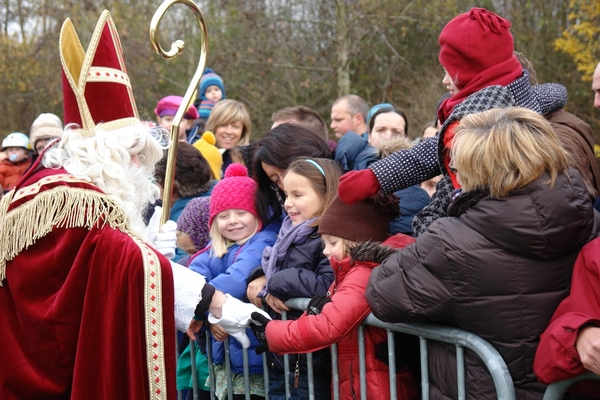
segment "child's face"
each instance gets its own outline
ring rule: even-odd
[[[218,229],[221,235],[227,239],[234,242],[238,242],[247,238],[253,234],[256,230],[258,222],[256,217],[251,213],[247,211],[239,209],[230,209],[220,212],[215,218]]]
[[[284,180],[284,190],[287,196],[284,206],[287,213],[291,219],[293,225],[297,225],[316,216],[317,212],[322,208],[323,201],[313,188],[309,180],[305,177],[291,171],[286,173]]]
[[[211,85],[210,87],[209,85],[205,91],[205,97],[209,100],[216,103],[217,102],[221,100],[223,95],[221,90],[219,86],[215,85]]]
[[[438,176],[430,179],[421,183],[420,186],[428,193],[430,197],[434,194],[436,190],[437,184],[441,179],[443,175]]]
[[[186,141],[186,131],[192,127],[193,121],[194,120],[183,118],[182,119],[179,126],[179,130],[178,141]],[[170,132],[174,120],[174,116],[168,116],[158,117],[157,118],[158,125]]]
[[[9,160],[14,163],[19,162],[25,159],[27,155],[27,151],[25,148],[19,147],[8,147],[5,151]]]
[[[343,239],[339,237],[331,235],[325,234],[321,235],[324,245],[323,253],[327,258],[334,257],[338,261],[342,261],[347,255],[347,250]]]
[[[443,79],[442,82],[450,93],[451,97],[452,96],[456,95],[459,91],[459,89],[457,88],[455,83],[452,78],[446,70],[444,69],[445,74]]]
[[[176,231],[176,239],[177,247],[178,247],[183,250],[188,254],[191,255],[195,254],[197,250],[196,249],[195,245],[190,236],[186,233],[180,231]]]

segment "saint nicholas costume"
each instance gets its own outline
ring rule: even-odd
[[[41,163],[42,156],[0,203],[0,352],[0,399],[152,399],[175,398],[175,353],[174,286],[172,270],[168,260],[130,231],[125,213],[118,203],[88,180],[72,175],[64,169],[44,168]],[[65,122],[78,124],[82,137],[93,137],[96,124],[103,122],[102,129],[106,131],[140,124],[116,29],[108,12],[104,10],[93,33],[88,50],[84,52],[70,20],[66,20],[61,30],[60,45],[63,76]]]

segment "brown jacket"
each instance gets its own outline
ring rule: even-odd
[[[573,158],[571,164],[580,174],[583,178],[589,193],[595,201],[600,193],[600,173],[594,152],[594,136],[590,125],[571,113],[562,109],[553,113],[547,117],[558,137],[563,147]]]
[[[559,175],[553,189],[548,189],[546,175],[501,199],[495,199],[483,192],[464,192],[449,207],[450,217],[438,219],[411,245],[391,256],[372,272],[365,296],[375,316],[387,322],[434,321],[464,329],[490,342],[500,353],[507,365],[514,382],[517,400],[541,400],[546,386],[536,381],[533,371],[533,361],[540,335],[547,326],[556,307],[568,293],[573,265],[579,251],[591,238],[594,231],[594,211],[581,177],[571,168],[568,176]],[[457,398],[455,346],[429,341],[429,374],[431,399],[442,400]],[[471,351],[465,351],[466,400],[483,400],[498,398],[488,371]]]

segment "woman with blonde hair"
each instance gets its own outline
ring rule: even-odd
[[[566,87],[557,84],[529,85],[529,71],[524,70],[514,54],[514,41],[510,28],[510,21],[484,8],[474,7],[470,11],[456,16],[442,30],[438,39],[440,49],[438,58],[445,74],[442,81],[450,94],[439,106],[437,112],[440,127],[436,138],[428,139],[408,150],[402,150],[370,165],[368,169],[349,173],[343,177],[339,187],[339,195],[342,201],[351,204],[373,195],[381,188],[386,194],[422,182],[442,174],[443,178],[439,182],[428,206],[418,213],[413,221],[413,230],[417,236],[425,232],[430,224],[438,218],[448,216],[446,211],[452,199],[452,193],[460,187],[455,175],[449,168],[450,156],[456,127],[464,116],[492,109],[518,106],[526,108],[545,116],[563,108],[567,100]]]
[[[227,168],[232,162],[231,159],[230,150],[238,146],[248,145],[250,140],[251,128],[251,123],[248,111],[244,104],[235,100],[230,99],[220,101],[215,105],[211,112],[206,124],[205,131],[210,131],[215,135],[216,141],[216,146],[223,154],[222,176]]]
[[[464,329],[490,342],[499,352],[508,366],[518,399],[542,399],[545,388],[533,375],[533,360],[540,337],[558,304],[568,293],[573,265],[579,251],[593,236],[596,229],[593,210],[585,184],[577,171],[569,166],[569,160],[550,124],[539,114],[523,108],[492,109],[464,116],[457,127],[450,156],[449,168],[456,174],[462,189],[456,191],[448,210],[449,216],[437,220],[409,246],[391,256],[373,271],[365,294],[374,315],[387,322],[434,321]],[[457,398],[456,358],[453,346],[429,341],[430,399]],[[474,353],[465,351],[466,399],[490,399],[496,396],[494,384],[488,371]]]

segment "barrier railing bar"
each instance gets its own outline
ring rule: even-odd
[[[224,342],[224,354],[226,370],[227,382],[227,389],[228,387],[227,394],[228,400],[233,400],[233,388],[232,375],[230,355],[229,346],[229,337],[227,337]]]
[[[389,376],[390,382],[390,395],[391,399],[397,399],[396,372],[395,347],[395,341],[393,331],[387,329],[388,353]]]
[[[457,376],[458,400],[465,400],[466,395],[465,384],[465,370],[464,355],[464,351],[463,347],[459,345],[455,345],[456,351]]]
[[[242,348],[244,376],[245,388],[249,388],[250,386],[250,377],[249,366],[248,349],[246,348]],[[249,390],[245,390],[245,400],[251,400],[251,395]],[[233,390],[230,391],[233,392]]]
[[[584,374],[577,377],[566,380],[555,382],[549,385],[544,393],[543,400],[555,400],[562,399],[566,393],[569,387],[576,383],[580,381],[587,380],[600,380],[600,376],[590,372]]]
[[[338,353],[337,344],[333,344],[331,347],[332,374],[332,379],[334,400],[340,400],[339,385],[339,376],[338,357]]]
[[[427,339],[419,335],[420,351],[421,378],[422,400],[429,400],[429,387],[428,364],[428,356]]]
[[[360,391],[361,399],[366,399],[367,397],[366,371],[365,347],[364,326],[361,324],[358,329],[358,333],[359,361],[359,373]]]
[[[406,333],[425,338],[462,346],[467,348],[474,352],[484,363],[492,376],[499,400],[512,400],[516,399],[512,378],[504,361],[496,349],[488,342],[474,334],[457,328],[431,323],[420,323],[416,322],[408,324],[404,323],[397,323],[393,324],[383,322],[371,314],[362,322],[370,325]]]
[[[290,355],[286,354],[283,356],[284,360],[284,381],[285,387],[286,397],[288,400],[291,396],[291,392],[289,382],[290,367],[289,364],[289,356]],[[287,320],[287,312],[283,311],[281,315],[282,315],[282,320]]]
[[[190,340],[190,345],[189,343],[190,348],[191,368],[192,377],[193,394],[193,398],[194,400],[198,400],[198,385],[196,377],[196,366],[195,357],[196,347],[195,342]]]
[[[363,324],[386,329],[388,338],[388,356],[390,368],[390,392],[392,400],[397,398],[394,351],[395,345],[393,332],[401,332],[420,337],[421,380],[422,398],[429,399],[429,385],[427,339],[434,340],[456,345],[457,373],[459,399],[465,399],[465,371],[464,348],[470,349],[483,361],[492,376],[499,400],[515,400],[515,394],[513,382],[507,367],[497,350],[485,340],[469,332],[457,328],[431,323],[386,323],[378,319],[371,314],[364,320]],[[600,379],[600,377],[590,373],[579,377],[550,385],[543,400],[553,400],[564,394],[570,385],[581,380],[590,379]],[[360,386],[361,398],[367,398],[364,328],[362,324],[359,328],[359,354]],[[334,399],[339,400],[339,374],[337,345],[331,346],[333,391]],[[215,377],[213,368],[212,347],[208,344],[207,351],[211,397],[215,398]],[[231,365],[229,355],[228,338],[224,344],[227,383],[229,388],[233,388]],[[312,354],[308,353],[308,377],[310,398],[314,400],[314,378],[312,366]],[[190,343],[190,349],[194,389],[194,400],[198,395],[195,367],[195,343]],[[286,398],[290,396],[290,375],[289,356],[285,355],[284,360]],[[247,388],[249,388],[250,375],[247,349],[243,349],[244,379]],[[292,299],[285,303],[291,308],[305,309],[310,299]],[[263,356],[266,399],[268,399],[269,376],[267,358]],[[210,332],[206,331],[207,343],[211,343]],[[228,398],[232,399],[234,391],[228,390]],[[246,399],[252,398],[248,389],[245,394]],[[283,312],[282,319],[287,319],[287,315]]]
[[[214,367],[212,355],[212,338],[210,330],[206,330],[205,335],[206,333],[206,339],[207,347],[206,345],[207,356],[207,360],[209,368],[210,395],[213,400],[216,396],[216,377],[214,373]],[[198,400],[197,398],[197,394],[195,394],[194,400]],[[196,375],[193,375],[193,379],[196,380]]]
[[[309,396],[309,400],[315,400],[314,393],[314,377],[313,358],[313,354],[311,353],[307,353],[307,370],[308,378]]]

